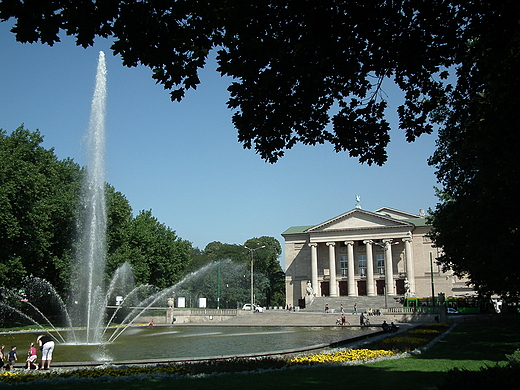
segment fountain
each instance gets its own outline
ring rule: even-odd
[[[74,269],[76,273],[71,288],[77,306],[74,311],[74,317],[77,322],[86,326],[85,338],[81,341],[87,343],[99,343],[102,336],[99,331],[102,323],[106,305],[104,294],[103,280],[106,260],[106,231],[107,219],[105,195],[105,172],[104,163],[105,141],[106,81],[106,68],[104,52],[100,52],[99,56],[87,138],[87,170],[88,174],[83,184],[82,193],[85,207],[82,228],[79,251]]]
[[[29,277],[24,281],[26,289],[37,290],[39,295],[49,299],[45,306],[58,306],[58,310],[65,316],[68,331],[64,337],[60,332],[55,332],[55,336],[60,342],[86,345],[96,345],[113,341],[134,322],[141,312],[147,309],[166,296],[174,287],[157,292],[153,286],[143,285],[135,287],[131,267],[126,263],[119,267],[114,274],[108,288],[104,286],[107,214],[105,196],[105,172],[104,163],[105,141],[106,81],[107,72],[104,52],[99,54],[91,112],[87,135],[87,174],[83,182],[79,213],[81,221],[79,225],[79,246],[71,280],[71,303],[67,306],[49,283],[39,278]],[[126,300],[140,308],[131,310],[121,324],[121,329],[115,330],[107,340],[106,336],[108,325],[118,312],[124,305],[119,306],[106,324],[106,309],[109,304],[108,300],[113,296],[117,289],[119,295],[124,295]],[[49,326],[55,330],[53,323],[33,301],[36,294],[32,294],[31,299],[21,299],[21,302],[30,307],[32,313]],[[3,307],[40,326],[40,322],[18,308],[2,303]],[[144,300],[139,297],[146,296]]]

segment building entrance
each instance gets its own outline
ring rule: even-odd
[[[339,295],[342,296],[347,296],[348,294],[348,285],[347,281],[340,281],[339,284]]]
[[[328,281],[323,281],[325,282],[321,282],[321,295],[324,296],[329,296],[330,294],[330,285]]]
[[[385,293],[385,280],[376,280],[376,289],[377,295],[384,295]]]
[[[367,294],[367,284],[366,280],[359,280],[357,283],[358,295],[361,296],[366,296]]]
[[[396,281],[396,294],[399,295],[403,295],[406,293],[405,286],[405,280],[403,279],[399,279],[397,280]]]

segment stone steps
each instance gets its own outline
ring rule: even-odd
[[[275,310],[268,310],[262,313],[239,312],[237,316],[229,319],[220,323],[220,325],[235,326],[319,326],[336,326],[336,320],[340,318],[339,310],[333,313],[297,311]],[[380,325],[385,320],[389,323],[395,319],[382,315],[380,316],[370,316],[369,319],[372,325],[376,327]],[[345,313],[346,321],[353,326],[359,326],[359,315],[354,315],[350,313]]]
[[[367,297],[369,296],[359,296],[355,297],[351,296],[347,296],[343,297],[318,297],[314,298],[313,302],[304,309],[300,310],[307,312],[325,312],[325,305],[328,305],[329,309],[335,313],[339,313],[341,305],[343,305],[345,314],[353,313],[354,309],[354,304],[356,304],[358,314],[361,312],[366,312],[370,309],[376,310],[377,309],[383,310],[381,309],[388,307],[402,307],[402,304],[396,300],[397,296],[390,296],[386,298],[383,296]]]

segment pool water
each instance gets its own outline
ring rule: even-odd
[[[268,353],[286,350],[305,348],[321,344],[327,344],[374,332],[368,328],[350,327],[235,327],[203,326],[157,326],[155,327],[133,327],[128,329],[112,343],[103,345],[80,345],[56,343],[52,362],[96,362],[121,361],[142,361],[150,359],[181,359],[203,357],[213,357]],[[8,333],[0,335],[0,343],[5,345],[5,353],[10,350],[11,345],[16,344],[18,353],[18,365],[23,365],[30,342],[34,342],[40,333]]]

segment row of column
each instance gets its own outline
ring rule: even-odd
[[[385,287],[387,295],[395,295],[395,289],[393,275],[393,263],[391,246],[396,243],[391,239],[387,239],[382,242],[384,253],[385,275]],[[363,240],[366,249],[367,263],[366,271],[367,289],[367,296],[377,296],[374,275],[374,263],[372,245],[375,244],[372,240]],[[348,296],[357,296],[357,292],[354,268],[354,241],[344,241],[347,248],[347,255],[348,259],[347,272]],[[329,249],[330,290],[330,297],[339,297],[336,270],[336,257],[335,248],[336,242],[325,242]],[[405,245],[405,253],[406,273],[409,283],[410,292],[415,292],[415,281],[411,250],[411,238],[402,238]],[[317,251],[318,245],[317,241],[308,244],[311,248],[311,282],[315,292],[318,292],[318,255]]]

